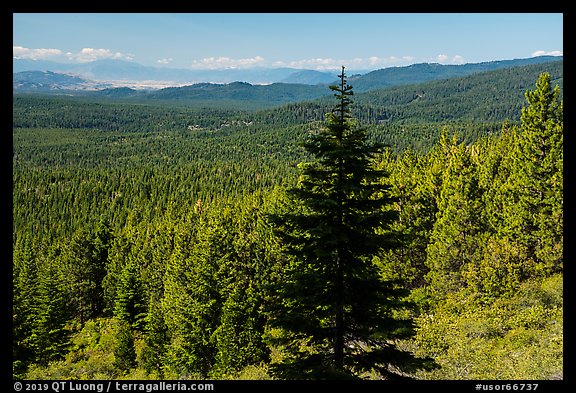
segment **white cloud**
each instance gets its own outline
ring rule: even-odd
[[[161,59],[158,59],[157,62],[159,64],[168,64],[172,62],[174,60],[171,58],[165,58]]]
[[[339,70],[343,64],[347,68],[359,70],[368,69],[374,69],[387,67],[397,65],[407,65],[412,63],[415,58],[412,56],[405,56],[399,57],[393,56],[385,57],[371,56],[366,58],[339,59],[327,58],[316,58],[299,60],[286,62],[278,61],[273,64],[274,66],[310,69],[321,71]]]
[[[286,62],[280,61],[276,62],[275,65],[280,66],[286,67],[299,68],[321,70],[330,70],[339,69],[343,65],[344,65],[343,61],[330,58],[312,58]]]
[[[83,48],[79,53],[71,53],[69,52],[66,54],[69,59],[82,63],[91,62],[96,60],[105,59],[112,59],[133,60],[132,56],[128,55],[118,52],[114,52],[108,49]]]
[[[544,56],[563,56],[563,51],[557,50],[551,51],[537,50],[531,54],[531,57]]]
[[[58,61],[68,59],[68,60],[83,63],[89,62],[101,59],[115,59],[132,60],[132,56],[118,52],[114,52],[108,49],[83,48],[80,52],[74,53],[69,51],[65,52],[59,49],[35,48],[27,48],[20,46],[13,46],[13,57],[17,59],[29,59],[38,60],[51,58]]]
[[[436,61],[439,63],[445,63],[448,58],[448,56],[444,54],[440,54],[436,57]]]
[[[19,46],[13,46],[13,57],[17,59],[28,59],[37,60],[44,59],[57,56],[62,55],[62,51],[58,49],[52,49],[42,48],[32,49]]]
[[[372,65],[377,65],[380,59],[378,57],[374,56],[373,56],[369,58],[368,59],[369,63]]]
[[[459,55],[455,55],[452,59],[452,63],[455,64],[463,64],[465,63],[465,59],[461,56]]]
[[[258,65],[262,65],[265,59],[260,56],[256,56],[252,58],[235,59],[228,57],[212,57],[204,58],[200,60],[194,60],[191,65],[191,69],[220,69],[243,68],[247,68]]]
[[[464,57],[460,55],[457,54],[452,56],[450,55],[444,54],[440,54],[432,58],[427,58],[422,61],[426,62],[444,64],[462,64],[466,63],[466,61]]]
[[[364,58],[359,57],[348,59],[337,59],[329,57],[322,57],[303,59],[288,61],[266,61],[262,56],[256,56],[252,58],[235,59],[228,57],[209,57],[193,61],[190,68],[195,69],[212,69],[249,68],[255,66],[282,67],[287,67],[303,69],[311,69],[321,71],[328,71],[339,70],[343,64],[348,69],[362,70],[382,68],[395,65],[407,65],[413,63],[416,57],[410,56],[395,57],[397,56],[382,57],[372,56]]]

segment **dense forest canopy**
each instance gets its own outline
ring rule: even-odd
[[[312,205],[296,204],[290,191],[301,184],[302,164],[316,157],[309,140],[334,126],[333,98],[249,111],[214,105],[169,105],[166,101],[142,103],[94,98],[14,94],[13,107],[13,377],[33,379],[190,378],[316,378],[323,373],[293,374],[283,372],[297,353],[332,354],[316,327],[330,326],[331,312],[318,312],[306,327],[308,336],[277,321],[279,293],[288,309],[295,309],[299,286],[278,286],[301,272],[309,284],[315,279],[314,268],[302,266],[302,254],[310,258],[310,243],[290,243],[279,231],[274,217],[303,216],[329,208],[319,191]],[[393,220],[368,220],[356,228],[380,240],[394,232],[395,247],[374,247],[364,255],[359,248],[348,261],[371,268],[347,274],[376,286],[387,282],[390,297],[362,309],[348,303],[342,310],[355,318],[363,339],[340,342],[349,354],[353,345],[361,346],[369,356],[357,357],[352,376],[358,378],[478,379],[563,379],[563,133],[562,62],[553,62],[353,95],[344,123],[365,130],[366,146],[389,146],[371,156],[369,174],[350,193],[350,218],[369,206],[382,208],[369,217],[379,217],[391,208]],[[366,336],[403,360],[418,359],[393,373],[382,372],[381,353],[369,347]],[[319,168],[308,167],[309,185],[322,189],[332,177],[320,181]],[[308,239],[310,227],[294,226],[293,238]],[[314,298],[328,310],[320,290]]]

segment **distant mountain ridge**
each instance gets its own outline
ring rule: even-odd
[[[558,85],[560,89],[560,97],[563,98],[563,60],[498,69],[470,74],[465,76],[391,87],[373,90],[355,95],[354,100],[359,118],[369,112],[374,115],[373,120],[379,123],[401,122],[405,121],[416,122],[436,122],[460,120],[475,122],[490,121],[500,123],[506,119],[513,120],[517,119],[522,107],[526,105],[525,92],[532,88],[542,72],[550,73],[552,86]]]
[[[13,90],[23,91],[44,92],[52,92],[74,90],[78,90],[89,91],[106,89],[111,87],[111,84],[91,81],[77,76],[59,73],[55,73],[50,71],[25,71],[19,73],[13,74]]]
[[[256,84],[267,84],[281,82],[293,74],[302,71],[311,71],[284,67],[268,69],[264,68],[200,70],[145,66],[137,63],[120,60],[100,60],[87,63],[75,64],[68,64],[45,61],[37,61],[25,59],[13,59],[13,74],[25,71],[49,71],[57,73],[75,74],[81,77],[97,81],[168,81],[180,84],[185,83],[189,84],[202,83],[229,83],[240,81]],[[301,83],[296,80],[288,83]],[[334,72],[331,80],[337,76]]]
[[[234,82],[225,84],[201,83],[177,87],[171,87],[150,91],[133,89],[125,87],[116,87],[74,76],[50,72],[27,71],[13,74],[13,92],[89,95],[99,98],[149,102],[158,101],[172,102],[179,105],[231,106],[238,109],[264,109],[284,104],[315,100],[332,94],[326,85],[318,84],[275,83],[264,85],[255,85],[245,82]],[[418,64],[411,66],[379,70],[363,75],[353,75],[348,80],[358,94],[408,85],[437,81],[441,83],[455,78],[474,75],[483,71],[512,70],[518,67],[518,72],[525,72],[520,67],[553,64],[563,64],[562,57],[549,57],[534,59],[525,59],[521,61],[504,61],[472,64],[459,66],[445,66],[438,64]],[[313,72],[308,74],[311,80],[326,77]]]
[[[320,89],[314,86],[299,84],[275,83],[268,85],[254,85],[244,82],[235,82],[227,84],[217,84],[203,83],[187,86],[161,89],[157,91],[148,93],[147,97],[155,99],[164,99],[168,98],[185,99],[197,98],[208,99],[248,99],[280,101],[280,102],[287,101],[312,99],[330,93],[324,88]]]
[[[175,84],[218,83],[229,83],[240,81],[252,84],[291,83],[315,85],[337,83],[337,72],[287,68],[271,68],[200,70],[145,66],[137,63],[120,60],[100,60],[92,62],[76,64],[66,64],[39,60],[13,59],[13,73],[28,71],[49,71],[56,73],[73,74],[82,78],[100,82],[121,81],[167,81]],[[540,63],[562,59],[562,57],[541,56],[523,59],[502,60],[478,63],[469,63],[461,65],[443,65],[435,63],[424,63],[407,66],[384,68],[355,76],[358,72],[348,68],[349,82],[354,83],[355,90],[361,92],[386,87],[465,75],[472,73],[508,67]]]
[[[559,85],[562,98],[563,86],[563,60],[483,72],[467,76],[374,90],[369,92],[354,94],[352,112],[361,124],[401,127],[405,124],[427,124],[460,121],[498,124],[498,129],[504,119],[517,120],[522,107],[526,104],[525,94],[528,89],[532,89],[541,72],[550,72],[552,85]],[[325,115],[333,106],[332,92],[325,86],[313,86],[276,84],[264,86],[256,86],[245,83],[221,84],[206,84],[166,89],[153,92],[137,91],[126,88],[109,89],[93,92],[84,92],[83,96],[93,98],[77,100],[84,103],[86,108],[97,108],[105,106],[115,106],[120,103],[144,105],[155,111],[163,112],[163,107],[186,111],[190,109],[245,110],[252,112],[256,115],[241,114],[243,119],[265,119],[268,124],[294,125],[322,121]],[[21,123],[18,127],[58,127],[66,113],[66,105],[60,105],[75,97],[47,98],[43,95],[33,95],[15,94],[14,100],[39,100],[35,102],[53,102],[58,109],[51,117],[46,117],[40,106],[37,111],[32,123]],[[265,95],[282,92],[286,93],[286,87],[318,89],[325,96],[314,100],[282,103],[282,95],[273,102]],[[99,122],[92,121],[90,116],[96,118],[99,114],[91,113],[85,118],[78,119],[80,127],[98,127]],[[114,111],[107,111],[111,116],[115,116]]]
[[[291,74],[279,82],[286,83],[291,83],[312,85],[325,84],[331,84],[335,81],[333,72],[324,72],[313,70],[302,70]]]
[[[436,63],[422,63],[401,67],[393,67],[376,70],[363,75],[351,77],[347,80],[354,88],[354,92],[364,92],[377,89],[402,85],[419,83],[442,79],[465,76],[480,72],[489,71],[506,68],[551,62],[554,61],[563,60],[563,56],[541,56],[529,58],[521,59],[491,61],[478,63],[470,63],[459,65],[444,65]]]

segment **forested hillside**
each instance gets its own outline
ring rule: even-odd
[[[473,74],[504,69],[516,68],[525,66],[558,61],[563,59],[553,56],[540,56],[523,59],[505,60],[463,64],[457,65],[449,65],[434,63],[423,63],[402,67],[391,67],[373,71],[360,76],[350,78],[351,84],[355,86],[355,92],[365,92],[371,90],[411,84],[427,82],[435,80],[443,80],[451,78],[462,77]]]
[[[439,136],[439,124],[459,131],[460,136],[469,142],[489,133],[498,133],[503,120],[518,123],[517,115],[525,101],[524,92],[543,71],[550,72],[553,82],[563,87],[563,60],[544,64],[532,65],[482,73],[465,77],[374,91],[354,96],[353,116],[362,123],[369,125],[371,134],[382,143],[389,144],[394,151],[401,152],[407,147],[422,151],[428,150]],[[259,101],[242,100],[190,101],[183,96],[179,99],[133,101],[118,98],[123,92],[115,90],[113,95],[99,98],[59,96],[55,97],[18,94],[14,96],[14,125],[18,128],[83,128],[113,131],[165,131],[184,130],[189,128],[214,130],[237,125],[249,125],[253,130],[260,129],[276,132],[280,129],[322,121],[330,106],[331,98],[288,104],[271,109],[252,111]],[[282,133],[276,137],[293,140],[294,132]],[[209,85],[213,95],[223,87]],[[240,109],[252,108],[248,113]],[[175,94],[178,90],[166,90]]]
[[[300,196],[313,192],[307,176],[323,176],[305,163],[314,159],[314,138],[335,125],[324,117],[334,106],[334,98],[286,105],[272,109],[247,111],[221,106],[174,106],[165,101],[133,102],[102,98],[13,95],[13,377],[30,379],[199,378],[228,379],[271,379],[297,377],[288,372],[296,356],[317,371],[312,354],[327,354],[325,334],[312,329],[299,331],[277,323],[278,308],[298,310],[290,282],[297,282],[303,255],[313,255],[281,234],[290,233],[275,218],[293,216],[301,224],[316,209],[330,208],[330,199],[314,201],[310,211],[303,208],[292,190],[303,187]],[[348,259],[371,267],[353,277],[376,286],[386,283],[388,304],[364,309],[349,305],[363,332],[382,327],[383,335],[370,338],[386,349],[379,353],[363,339],[347,345],[358,349],[358,367],[339,367],[350,378],[483,379],[563,379],[563,144],[562,61],[352,95],[346,130],[366,129],[347,143],[389,144],[367,155],[366,169],[349,171],[350,216],[360,234],[369,230],[357,219],[364,206],[383,204],[387,226],[370,218],[370,239],[394,238],[394,247],[371,247],[376,252]],[[333,323],[324,303],[319,303],[314,322],[320,330]],[[412,367],[393,368],[410,357]],[[317,378],[313,371],[299,378]]]

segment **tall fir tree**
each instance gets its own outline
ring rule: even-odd
[[[401,279],[409,289],[421,287],[425,284],[425,275],[429,270],[426,264],[426,248],[430,241],[430,235],[435,219],[437,207],[435,198],[425,185],[427,157],[416,153],[408,148],[399,156],[394,155],[388,149],[378,167],[389,168],[390,173],[389,180],[392,186],[391,193],[398,198],[396,204],[400,216],[391,228],[402,235],[402,243],[399,247],[381,252],[378,257],[378,263],[383,277],[387,279]]]
[[[449,292],[457,291],[465,285],[461,273],[462,269],[468,265],[476,265],[479,257],[478,237],[483,231],[481,195],[481,191],[478,187],[478,181],[475,162],[472,157],[474,153],[474,147],[467,147],[462,143],[457,146],[455,137],[451,146],[445,158],[445,166],[437,202],[438,210],[427,250],[427,265],[430,270],[427,275],[431,291],[441,296]]]
[[[65,281],[61,270],[59,256],[60,250],[58,246],[53,246],[48,252],[41,264],[38,274],[38,286],[35,315],[31,338],[39,364],[46,365],[50,361],[59,359],[66,354],[70,332],[65,328],[70,317],[67,292],[64,285]]]
[[[528,255],[535,263],[536,268],[547,273],[561,271],[563,262],[563,103],[560,99],[560,90],[558,86],[552,89],[550,73],[542,73],[537,81],[535,90],[527,91],[525,95],[528,105],[522,109],[521,120],[521,129],[515,155],[516,159],[512,181],[513,203],[510,207],[509,224],[513,236],[526,248]]]
[[[106,231],[91,233],[81,228],[73,236],[63,253],[63,260],[67,283],[67,290],[74,295],[71,300],[72,312],[79,322],[83,323],[92,318],[100,316],[104,309],[104,293],[102,284],[106,274],[106,264],[108,241],[101,239]]]
[[[216,348],[211,338],[219,323],[220,318],[221,300],[216,274],[218,262],[226,252],[219,232],[219,228],[212,220],[203,218],[194,228],[181,228],[176,232],[174,251],[166,268],[164,279],[164,296],[162,300],[162,308],[170,342],[167,348],[165,359],[167,371],[180,376],[207,376],[213,365]]]
[[[114,363],[115,367],[124,372],[127,372],[136,366],[136,352],[134,344],[134,338],[132,328],[128,322],[123,320],[119,320],[118,323],[116,339],[116,344],[114,350]]]
[[[13,374],[14,378],[23,378],[29,363],[35,360],[35,353],[34,342],[31,338],[32,332],[37,320],[36,315],[36,304],[38,296],[38,278],[39,276],[37,262],[38,258],[35,251],[35,246],[28,237],[18,238],[14,247],[13,260],[13,287],[12,308]]]
[[[168,332],[161,306],[161,301],[151,297],[148,304],[148,312],[146,317],[145,336],[145,345],[142,356],[144,368],[148,374],[155,373],[160,378],[164,378],[164,365],[167,348],[169,341]]]
[[[273,341],[284,351],[284,361],[273,368],[283,378],[314,379],[355,377],[372,369],[387,379],[397,377],[418,363],[413,357],[395,347],[391,340],[411,334],[410,321],[394,319],[394,311],[402,306],[401,291],[395,283],[381,281],[377,267],[373,262],[373,257],[379,250],[392,248],[398,243],[395,235],[388,230],[397,217],[397,212],[390,208],[393,201],[385,180],[387,175],[384,171],[375,169],[373,159],[381,150],[381,146],[367,144],[367,130],[357,127],[351,113],[352,86],[347,84],[343,66],[339,85],[330,86],[338,103],[326,117],[326,126],[310,136],[303,146],[316,160],[300,165],[302,172],[297,187],[291,190],[295,212],[271,217],[279,234],[287,243],[289,252],[294,257],[279,285],[273,289],[270,313],[271,328],[276,331]]]
[[[128,323],[132,329],[142,330],[144,326],[144,320],[146,316],[146,306],[144,300],[144,293],[139,271],[135,261],[129,259],[129,262],[125,265],[120,277],[117,292],[115,304],[114,315],[119,319]]]
[[[231,210],[227,209],[220,214],[228,234],[227,241],[231,243],[228,255],[220,261],[217,276],[221,289],[222,302],[219,325],[212,338],[216,345],[215,365],[212,376],[229,375],[238,372],[247,366],[269,361],[269,350],[264,340],[265,316],[261,309],[264,302],[265,284],[271,280],[270,274],[274,267],[274,245],[270,242],[274,237],[266,223],[264,212],[264,197],[259,193],[244,198]]]

